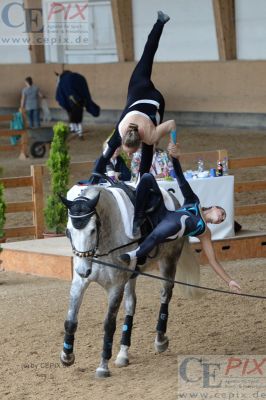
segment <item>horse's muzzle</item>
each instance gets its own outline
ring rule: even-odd
[[[83,278],[88,278],[91,273],[91,269],[88,269],[85,274],[81,273],[79,273],[77,272],[80,277]]]

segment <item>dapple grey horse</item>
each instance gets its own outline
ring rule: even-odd
[[[104,332],[103,349],[100,364],[96,371],[96,377],[108,377],[110,373],[108,363],[112,355],[112,344],[115,331],[117,314],[124,294],[125,321],[123,327],[120,351],[115,362],[116,366],[120,367],[128,365],[129,361],[128,350],[130,346],[131,332],[136,305],[136,296],[135,291],[136,279],[132,279],[132,274],[93,262],[92,256],[98,260],[125,267],[119,255],[136,247],[137,243],[127,245],[130,240],[126,235],[119,207],[112,193],[101,186],[89,186],[82,190],[81,195],[74,194],[69,191],[67,199],[61,198],[69,211],[69,215],[67,227],[67,235],[71,242],[74,258],[73,280],[71,286],[69,307],[65,324],[65,335],[63,349],[60,356],[61,362],[66,366],[72,365],[75,359],[73,350],[74,344],[74,336],[77,328],[79,311],[85,291],[91,282],[98,282],[108,293],[108,308],[104,323]],[[170,241],[160,245],[158,253],[152,262],[159,261],[160,276],[171,280],[175,280],[177,262],[178,262],[177,277],[184,282],[198,283],[199,277],[199,266],[187,244],[187,239],[182,238]],[[173,282],[163,281],[161,291],[159,317],[156,330],[157,332],[154,345],[157,352],[164,352],[168,347],[168,340],[166,332],[168,313],[168,305],[172,296]],[[192,288],[187,288],[191,295],[195,293]],[[147,259],[145,266],[151,264],[151,260]],[[115,249],[126,244],[122,249]],[[178,261],[183,250],[180,261]]]

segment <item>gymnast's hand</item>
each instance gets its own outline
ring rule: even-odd
[[[168,148],[167,148],[169,155],[173,158],[174,158],[178,159],[180,155],[180,144],[178,143],[174,144],[171,140],[169,144],[168,143]]]
[[[233,280],[231,280],[228,284],[231,291],[238,293],[241,293],[241,288],[238,284],[238,283]]]

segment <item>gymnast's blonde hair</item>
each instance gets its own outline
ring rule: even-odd
[[[125,134],[123,136],[122,140],[122,144],[130,148],[137,148],[140,146],[141,142],[140,133],[139,135],[138,125],[133,123],[130,123]]]

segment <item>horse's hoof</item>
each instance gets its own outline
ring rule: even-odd
[[[158,342],[156,338],[154,344],[155,350],[157,353],[161,353],[167,350],[169,345],[169,340],[167,336],[165,336],[163,340],[159,342],[159,340]]]
[[[107,378],[111,376],[109,375],[111,375],[109,370],[107,369],[101,368],[103,367],[98,367],[96,370],[95,376],[97,377],[95,378]]]
[[[63,350],[60,355],[60,360],[61,362],[64,366],[68,367],[74,364],[75,360],[75,356],[74,353],[68,354],[66,354]]]
[[[115,366],[119,368],[125,367],[129,365],[129,359],[125,357],[117,357],[115,361]]]

